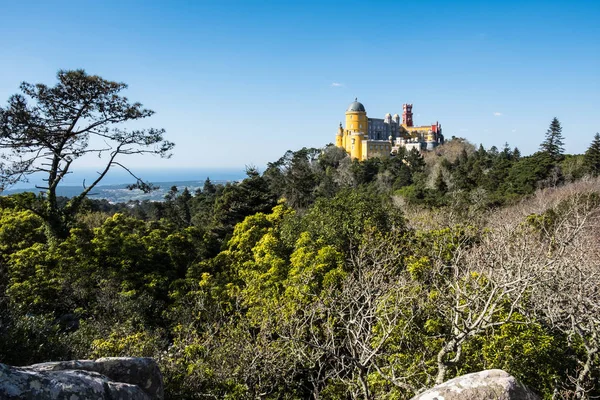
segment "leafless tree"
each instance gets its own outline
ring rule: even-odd
[[[384,354],[386,346],[392,337],[402,336],[404,330],[412,329],[412,307],[416,300],[416,292],[411,289],[411,283],[399,268],[399,259],[398,250],[390,240],[371,238],[364,242],[356,252],[352,254],[348,267],[348,273],[339,286],[331,287],[321,293],[308,310],[289,327],[289,334],[283,338],[290,342],[293,350],[313,359],[318,366],[320,385],[329,380],[338,380],[346,385],[352,398],[372,399],[372,395],[367,378],[371,372],[378,371],[390,379],[398,386],[408,388],[400,375],[386,364]],[[315,399],[319,398],[317,389],[312,393]]]
[[[546,246],[547,251],[546,258],[555,260],[545,272],[544,284],[533,294],[532,304],[538,317],[547,320],[551,326],[565,333],[570,340],[584,349],[582,356],[577,361],[580,368],[569,376],[569,381],[561,383],[562,387],[555,390],[555,398],[559,398],[561,394],[571,392],[576,399],[586,399],[590,391],[598,388],[592,373],[599,368],[600,344],[600,186],[596,180],[568,185],[560,190],[547,192],[550,206],[544,213],[536,214],[536,220],[540,239]]]
[[[440,294],[437,303],[439,316],[446,322],[448,328],[444,338],[444,343],[437,355],[437,375],[434,381],[438,384],[444,382],[449,367],[459,362],[461,358],[463,345],[470,339],[492,328],[510,322],[523,297],[538,281],[538,270],[535,266],[544,269],[544,261],[538,258],[540,252],[534,241],[529,239],[527,230],[517,224],[508,225],[502,230],[495,230],[483,234],[479,243],[470,248],[466,243],[458,243],[452,262],[438,266],[434,286]]]
[[[490,216],[486,229],[472,234],[447,235],[447,243],[438,244],[439,248],[453,247],[451,260],[432,252],[433,265],[431,281],[438,295],[437,304],[438,314],[448,327],[443,336],[444,342],[437,355],[437,368],[436,383],[442,383],[446,378],[448,368],[460,361],[464,344],[473,337],[506,323],[515,323],[512,318],[515,312],[527,313],[530,304],[525,305],[522,301],[525,295],[529,296],[552,278],[552,271],[567,262],[568,254],[576,255],[582,254],[573,238],[581,236],[581,228],[585,222],[585,218],[576,218],[569,214],[554,221],[554,233],[560,226],[569,229],[558,236],[543,231],[548,217],[535,217],[549,211],[557,202],[546,192],[527,202],[501,210]]]

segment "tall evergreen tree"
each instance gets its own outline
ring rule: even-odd
[[[556,159],[560,158],[564,152],[564,146],[562,132],[562,128],[558,119],[555,117],[552,121],[546,133],[546,137],[544,141],[540,146],[540,150],[550,155]]]
[[[590,146],[586,152],[584,157],[586,169],[594,176],[600,175],[600,133],[596,133],[592,142]]]
[[[517,161],[521,158],[521,153],[520,151],[516,146],[513,151],[513,158],[516,162]]]
[[[444,193],[445,195],[448,190],[448,186],[445,181],[443,175],[442,171],[440,171],[436,179],[435,184],[435,189],[443,195]]]
[[[425,166],[425,162],[423,157],[420,151],[413,147],[406,155],[406,160],[408,165],[413,172],[419,172],[423,171]]]
[[[207,177],[203,185],[202,192],[206,194],[212,195],[212,194],[216,193],[216,188],[214,184],[212,182],[209,177]]]

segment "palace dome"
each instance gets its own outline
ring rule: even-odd
[[[366,112],[365,108],[362,103],[358,102],[356,98],[355,101],[350,104],[347,110],[347,112]]]

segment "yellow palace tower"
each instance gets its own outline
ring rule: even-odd
[[[346,130],[344,131],[341,124],[336,138],[336,145],[345,149],[348,154],[353,158],[363,159],[363,144],[365,133],[368,129],[368,120],[364,106],[355,99],[355,100],[348,108],[345,114],[346,116]]]

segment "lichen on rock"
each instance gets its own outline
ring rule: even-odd
[[[156,362],[150,358],[123,358],[103,358],[95,361],[87,360],[43,363],[25,367],[16,367],[0,364],[0,399],[40,399],[65,400],[98,399],[147,400],[164,400],[162,376]]]
[[[414,397],[410,400],[502,400],[540,400],[540,397],[535,394],[522,384],[515,378],[503,370],[494,369],[463,375],[455,378],[434,387]]]

